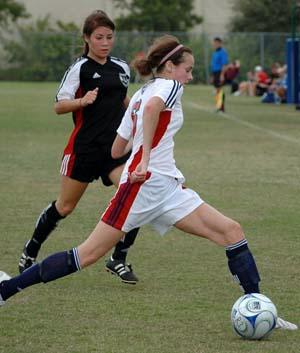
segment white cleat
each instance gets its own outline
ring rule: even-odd
[[[8,274],[2,271],[0,271],[0,284],[4,281],[10,280],[11,278]],[[0,306],[6,305],[5,304],[5,299],[4,301],[2,297],[0,293]]]
[[[297,325],[290,322],[282,319],[283,318],[278,317],[276,323],[276,329],[293,330],[297,330],[298,328],[298,326]]]

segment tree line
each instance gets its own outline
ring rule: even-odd
[[[24,5],[15,0],[0,0],[0,22],[2,50],[5,56],[4,61],[7,65],[0,69],[0,80],[59,80],[67,65],[82,52],[82,42],[79,34],[81,29],[74,23],[65,23],[61,21],[52,21],[49,15],[35,21],[31,21],[30,16]],[[196,39],[189,35],[194,27],[202,22],[203,18],[194,14],[194,0],[112,0],[121,11],[121,15],[114,20],[118,29],[118,39],[115,46],[116,54],[124,59],[133,58],[139,47],[141,51],[145,46],[145,35],[147,40],[157,32],[171,32],[179,35],[184,42],[194,48],[198,59],[204,55],[200,50],[206,45],[204,36]],[[293,6],[296,0],[232,0],[232,17],[228,26],[228,32],[282,32],[287,33],[291,32],[292,20],[292,11],[297,11]],[[205,63],[198,60],[199,66],[195,75],[198,82],[205,77]],[[245,52],[245,38],[234,43],[236,55]],[[16,37],[4,36],[12,28],[19,33]],[[129,35],[138,31],[146,34],[143,36],[137,36]],[[247,46],[251,46],[251,38],[246,38]],[[119,40],[121,31],[125,33],[123,39]],[[19,19],[27,19],[20,24]],[[253,48],[257,44],[253,42]]]

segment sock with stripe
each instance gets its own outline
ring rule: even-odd
[[[256,264],[252,254],[248,247],[247,239],[244,239],[240,241],[227,247],[226,248],[226,253],[228,260],[228,264],[230,271],[234,278],[242,287],[245,293],[259,293],[259,284],[260,278]]]
[[[221,88],[217,88],[217,91],[215,97],[216,107],[217,111],[225,111],[225,94],[223,89]]]
[[[132,246],[135,240],[139,230],[139,228],[135,228],[127,233],[124,238],[124,240],[120,240],[115,247],[112,257],[115,260],[120,260],[125,262],[129,248]]]
[[[42,212],[39,217],[36,223],[35,229],[32,237],[26,245],[26,249],[27,253],[30,257],[36,258],[43,242],[46,240],[50,233],[54,230],[58,222],[66,216],[61,216],[57,210],[55,205],[56,201],[51,202]]]
[[[49,256],[40,263],[35,264],[26,270],[21,274],[7,281],[3,281],[0,285],[0,294],[3,300],[5,300],[19,292],[24,289],[31,286],[42,282],[46,283],[57,279],[63,277],[80,270],[80,264],[78,256],[77,249],[75,248],[69,251],[60,252]]]

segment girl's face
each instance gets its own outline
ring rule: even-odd
[[[107,27],[100,26],[93,31],[89,37],[85,35],[84,38],[87,43],[89,47],[88,56],[96,61],[101,63],[105,63],[107,58],[111,51],[114,43],[114,34],[113,30]]]
[[[184,52],[183,57],[184,61],[178,65],[176,65],[172,64],[172,78],[178,81],[183,85],[188,83],[193,79],[192,72],[194,65],[194,57],[190,53]]]

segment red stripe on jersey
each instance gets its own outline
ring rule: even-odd
[[[75,140],[83,124],[83,110],[84,109],[80,108],[73,113],[75,125],[68,142],[67,146],[65,147],[64,154],[73,154],[74,150],[74,148]],[[83,96],[83,91],[81,86],[80,86],[77,91],[75,95],[75,99],[80,98]]]
[[[120,185],[118,190],[107,209],[102,217],[102,221],[112,226],[117,229],[121,230],[125,222],[131,207],[143,183],[135,183],[131,184],[128,179],[128,181]],[[156,147],[164,135],[170,122],[171,118],[171,111],[165,111],[160,113],[159,122],[154,135],[152,146],[152,148]],[[128,169],[129,173],[135,170],[136,166],[140,163],[142,156],[143,148],[141,145],[139,149],[135,155]],[[147,172],[146,180],[150,178],[151,173]]]
[[[171,111],[164,111],[160,113],[159,120],[153,139],[152,145],[152,149],[157,146],[164,135],[170,122],[171,118]],[[142,156],[143,148],[141,145],[138,151],[135,155],[128,169],[129,173],[133,172],[141,160]]]
[[[117,229],[121,230],[124,223],[127,217],[131,207],[137,195],[139,190],[143,183],[136,183],[132,184],[128,181],[120,185],[118,190],[102,217],[102,221],[109,225],[110,225]]]
[[[154,135],[152,146],[152,148],[156,147],[162,138],[166,131],[171,119],[171,113],[173,113],[169,110],[167,110],[160,113],[159,122]]]

